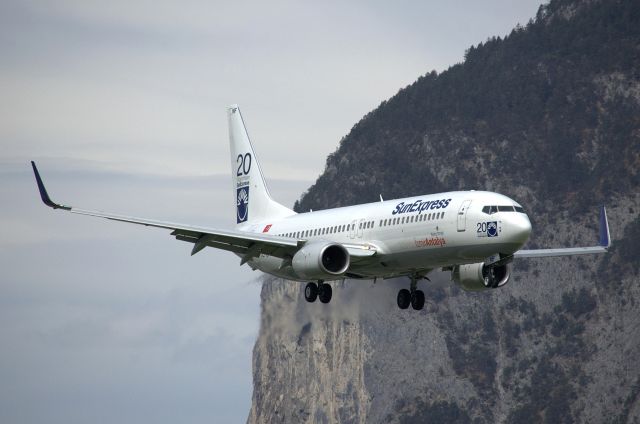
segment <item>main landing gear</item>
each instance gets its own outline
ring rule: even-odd
[[[314,302],[318,297],[322,303],[329,303],[332,297],[332,288],[329,284],[325,283],[319,279],[318,284],[311,282],[306,285],[304,293],[306,302]]]
[[[397,304],[400,309],[407,309],[411,305],[414,310],[419,310],[423,309],[425,302],[425,296],[423,291],[417,289],[417,281],[419,277],[416,275],[412,275],[411,280],[410,289],[401,289],[398,294],[397,299]]]

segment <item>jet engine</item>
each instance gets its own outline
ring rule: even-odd
[[[343,274],[348,268],[350,264],[350,257],[348,252],[345,247],[340,244],[323,241],[306,243],[301,249],[296,252],[292,259],[292,267],[295,273],[302,279],[317,280],[330,279]]]
[[[491,266],[487,266],[482,263],[473,263],[475,264],[456,265],[452,271],[452,279],[461,286],[464,290],[473,291],[492,289],[504,286],[509,281],[510,275],[510,270],[508,265]]]

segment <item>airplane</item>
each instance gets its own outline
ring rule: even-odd
[[[396,300],[399,308],[421,310],[425,303],[425,293],[417,288],[417,283],[435,269],[450,271],[452,280],[468,291],[489,290],[502,287],[511,279],[510,263],[515,259],[606,253],[611,245],[606,209],[601,206],[599,222],[599,242],[598,246],[551,249],[521,250],[532,230],[529,218],[519,203],[504,195],[486,191],[456,191],[389,200],[352,206],[298,213],[274,201],[270,195],[238,105],[227,107],[236,221],[235,229],[225,230],[173,223],[78,208],[53,202],[49,196],[35,163],[31,162],[41,199],[49,207],[69,212],[170,230],[177,240],[193,243],[192,256],[208,246],[229,251],[240,257],[240,265],[247,264],[252,268],[284,279],[305,282],[304,298],[309,302],[329,303],[332,297],[332,286],[326,282],[347,279],[387,279],[397,277],[409,277],[409,287],[400,289]]]

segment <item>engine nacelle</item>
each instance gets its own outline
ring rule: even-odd
[[[461,285],[464,290],[473,291],[492,289],[504,286],[509,281],[510,275],[510,270],[508,265],[492,266],[494,267],[486,266],[482,263],[456,265],[452,271],[452,279],[457,283]]]
[[[350,264],[350,257],[348,252],[345,247],[340,244],[322,241],[305,244],[292,258],[292,267],[294,271],[300,278],[313,280],[328,279],[339,276],[346,272]]]

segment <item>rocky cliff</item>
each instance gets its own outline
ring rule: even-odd
[[[296,205],[299,211],[375,201],[380,192],[386,198],[457,189],[485,189],[504,193],[525,205],[535,228],[528,248],[594,244],[597,239],[597,207],[607,204],[614,246],[609,254],[597,257],[521,260],[514,263],[512,282],[503,288],[479,293],[462,292],[443,272],[433,272],[431,282],[420,282],[428,300],[424,311],[398,310],[394,299],[404,280],[336,282],[330,305],[305,303],[301,284],[268,278],[263,283],[261,330],[254,349],[254,395],[248,422],[389,422],[393,423],[538,422],[640,422],[640,274],[640,2],[633,0],[551,0],[526,27],[517,27],[508,37],[491,39],[469,49],[463,62],[440,74],[428,73],[365,116],[340,143],[338,150],[327,159],[326,170]]]

